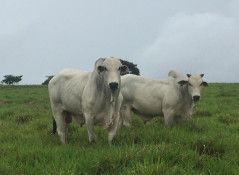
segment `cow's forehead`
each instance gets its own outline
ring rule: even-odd
[[[196,74],[192,74],[189,78],[189,82],[194,83],[201,83],[202,81],[202,77],[200,75]]]
[[[104,65],[109,68],[111,67],[114,68],[114,67],[119,68],[117,67],[121,66],[121,63],[119,59],[115,57],[109,57],[104,60]]]

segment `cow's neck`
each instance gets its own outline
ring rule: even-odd
[[[118,99],[119,91],[114,91],[116,92],[112,93],[109,87],[105,82],[105,80],[103,76],[99,76],[98,71],[97,74],[94,75],[92,79],[93,83],[95,86],[94,90],[95,100],[99,105],[98,105],[100,110],[107,108],[109,110],[102,110],[104,111],[108,111],[108,113],[104,115],[104,122],[103,126],[105,129],[111,126],[111,125],[113,121],[113,112],[115,109],[116,103]]]

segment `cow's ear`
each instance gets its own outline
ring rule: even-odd
[[[203,75],[205,74],[200,74],[201,77],[205,76]]]
[[[192,74],[187,74],[188,79],[191,75]]]
[[[99,74],[105,70],[106,70],[105,66],[99,66],[98,65],[97,70]]]
[[[188,81],[182,80],[177,83],[181,86],[182,86],[188,83]]]
[[[209,86],[207,82],[203,81],[202,84],[203,86],[208,87]]]
[[[124,75],[129,73],[129,70],[127,66],[125,65],[123,65],[119,67],[120,75]]]

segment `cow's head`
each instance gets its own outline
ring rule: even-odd
[[[112,91],[116,91],[120,86],[121,84],[121,80],[120,75],[123,74],[127,73],[129,71],[127,66],[121,64],[120,60],[114,57],[110,57],[103,59],[103,62],[99,65],[97,65],[97,70],[99,75],[104,77],[104,80],[107,85]]]
[[[208,85],[208,83],[202,80],[202,76],[203,78],[204,74],[199,74],[201,75],[195,74],[187,74],[188,80],[189,81],[183,80],[182,80],[177,83],[181,86],[187,85],[188,87],[188,91],[189,95],[192,97],[192,101],[193,99],[196,103],[200,98],[201,88],[203,86],[207,87]]]

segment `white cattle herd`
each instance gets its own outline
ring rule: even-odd
[[[86,123],[90,143],[96,141],[96,136],[94,130],[94,125],[98,125],[108,130],[108,141],[111,142],[121,125],[130,126],[131,122],[131,110],[135,113],[145,122],[146,122],[157,116],[164,116],[165,124],[168,125],[175,121],[176,123],[190,119],[193,113],[193,109],[196,103],[200,98],[201,86],[208,86],[207,82],[202,80],[203,74],[199,75],[195,74],[188,74],[186,76],[179,72],[174,70],[168,73],[168,77],[164,80],[156,80],[147,78],[140,76],[129,74],[121,76],[129,71],[127,66],[121,64],[120,60],[114,57],[101,58],[96,61],[93,72],[87,72],[78,70],[66,69],[60,72],[53,77],[48,85],[51,105],[54,118],[53,125],[53,132],[57,132],[63,144],[67,143],[67,135],[68,129],[73,117],[81,127]]]

